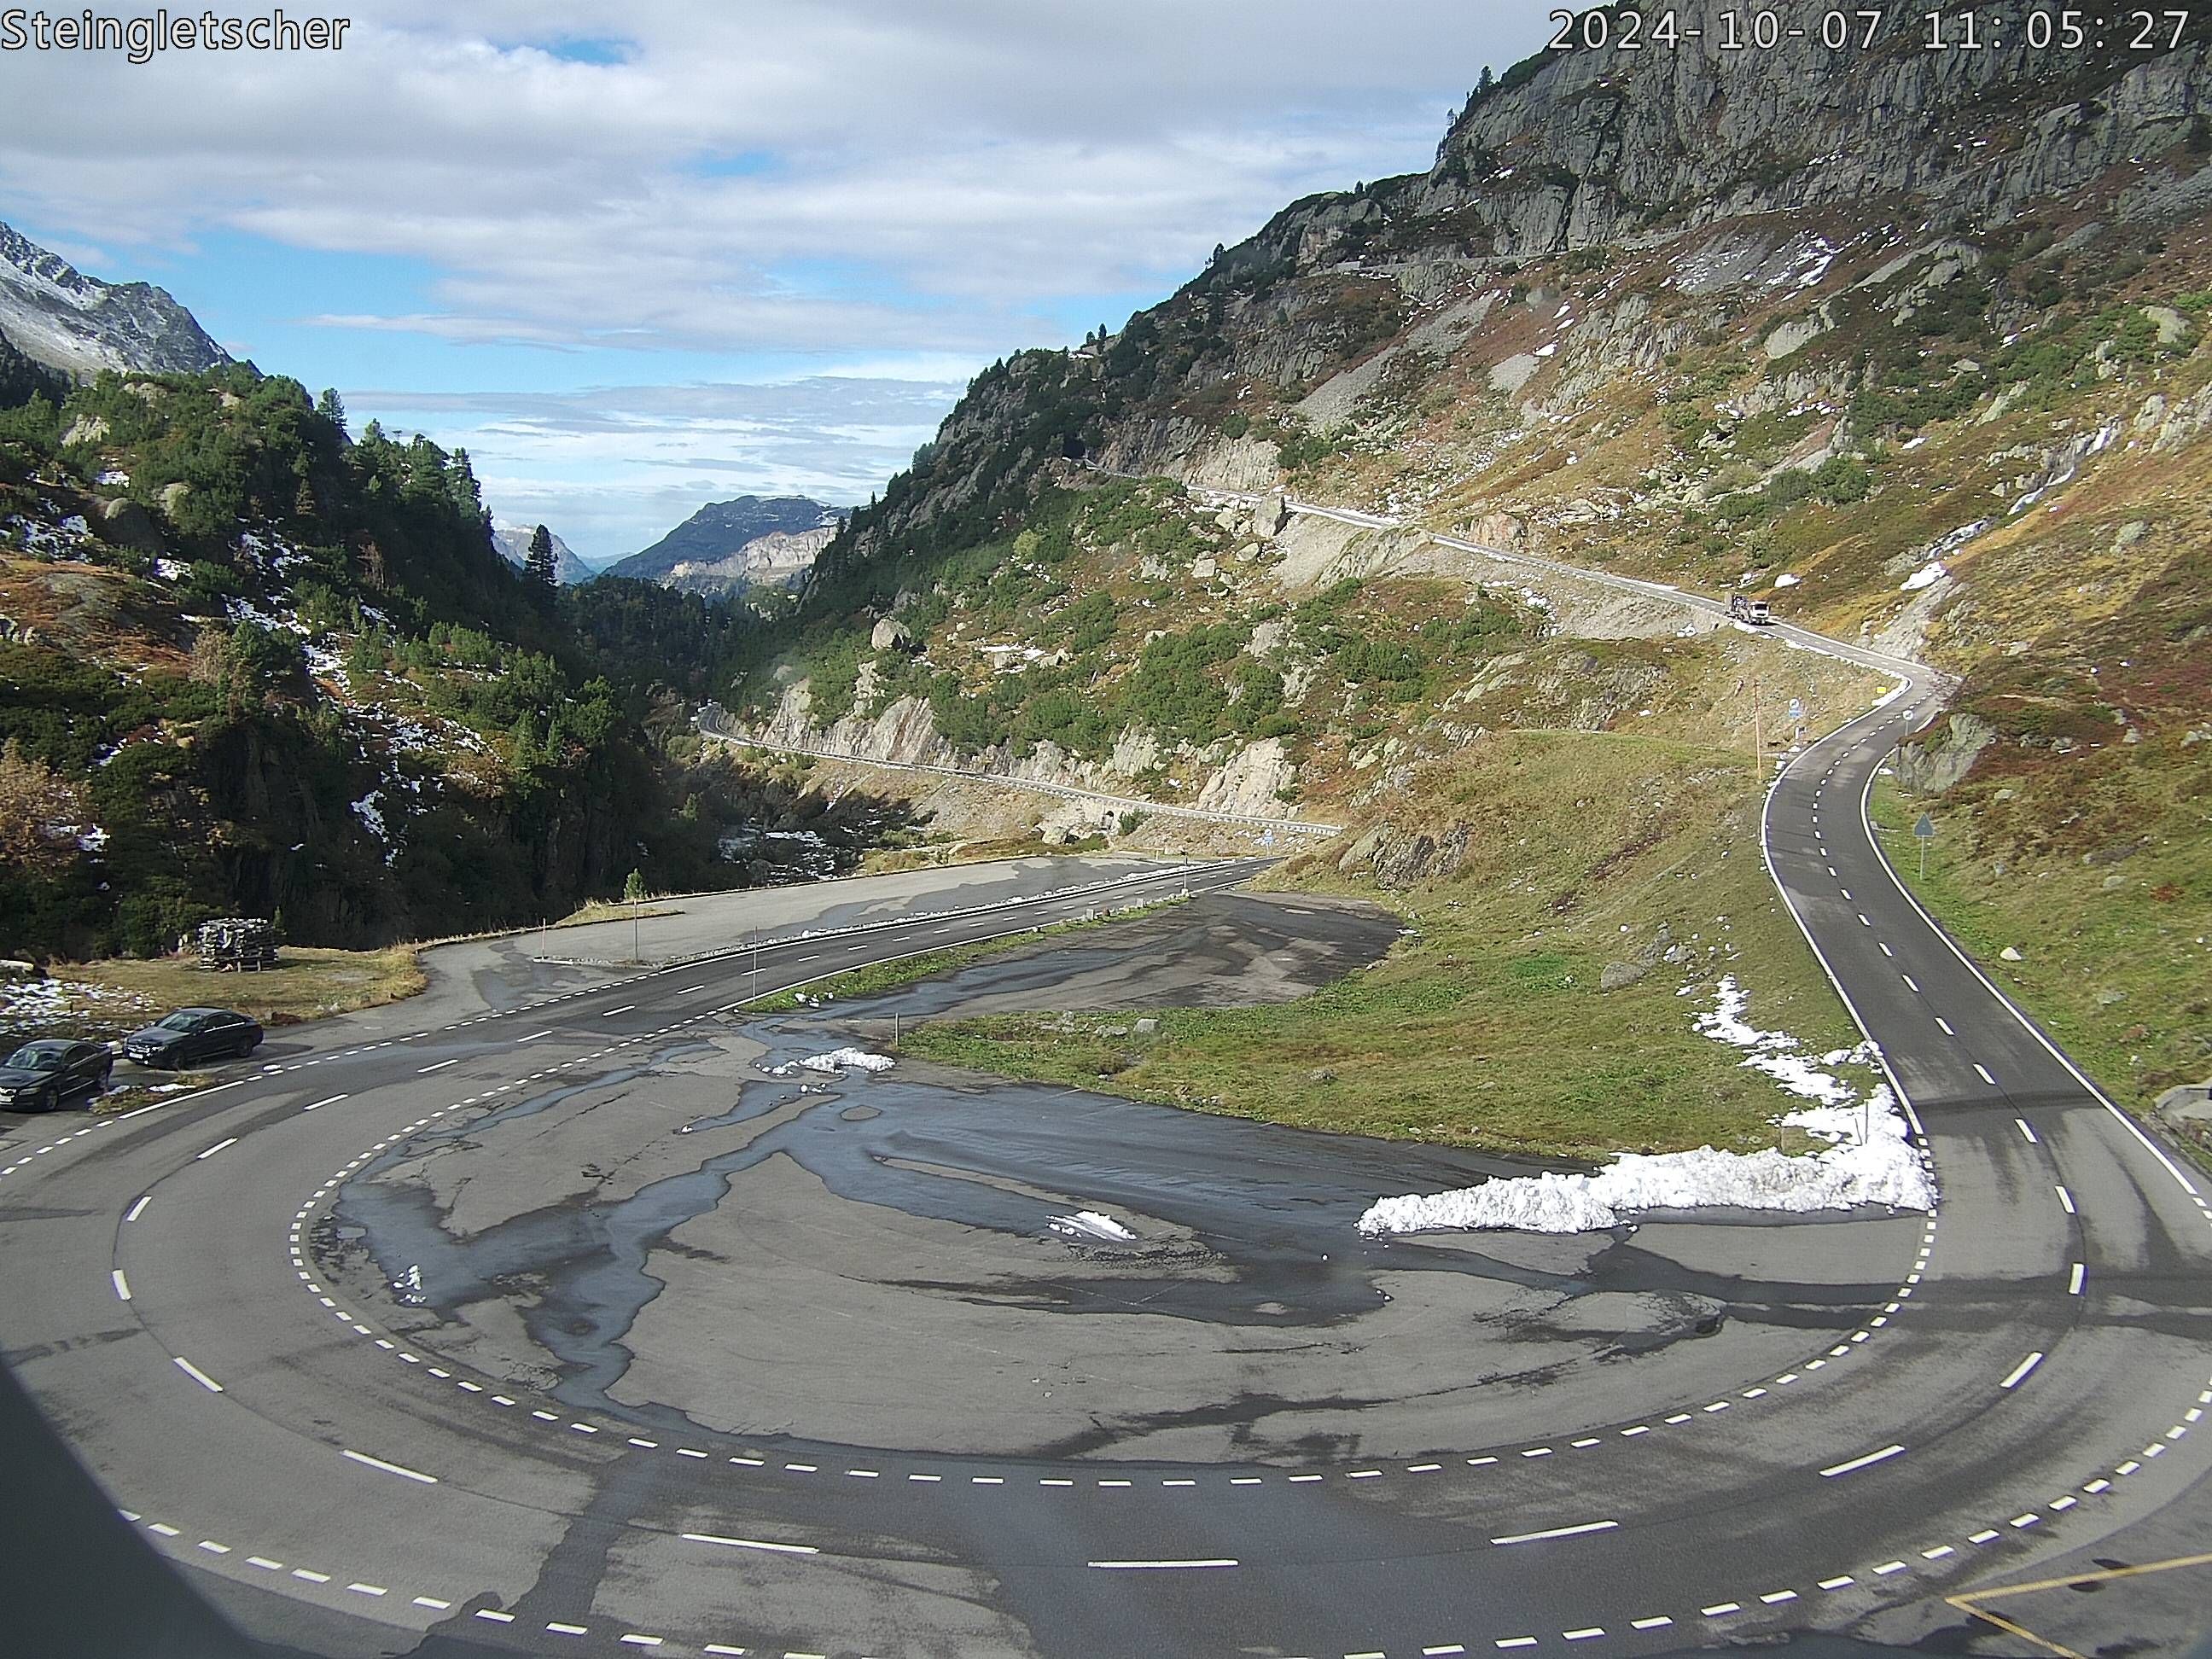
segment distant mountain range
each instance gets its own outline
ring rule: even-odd
[[[666,586],[717,597],[748,586],[784,584],[805,571],[837,531],[844,516],[841,510],[805,497],[763,498],[748,495],[706,505],[656,544],[609,567],[604,574],[650,580]]]
[[[518,525],[495,519],[492,530],[494,545],[509,562],[520,568],[525,565],[535,525]],[[556,579],[557,585],[567,586],[591,580],[597,573],[575,555],[557,533],[550,536],[556,562]]]
[[[230,362],[232,359],[165,290],[144,283],[111,284],[82,274],[66,261],[0,222],[0,335],[28,358],[77,380],[89,380],[102,370],[194,373]]]

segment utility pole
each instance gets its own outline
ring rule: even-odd
[[[639,919],[634,911],[632,918],[633,930],[633,963],[641,963],[641,955],[639,939]]]
[[[1751,682],[1754,732],[1754,776],[1764,776],[1764,763],[1763,723],[1759,699],[1760,689],[1759,680],[1754,676]]]

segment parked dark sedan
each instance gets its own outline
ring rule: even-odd
[[[52,1039],[26,1043],[0,1065],[0,1109],[48,1112],[76,1094],[96,1095],[105,1085],[113,1064],[113,1054],[105,1045],[87,1042]]]
[[[176,1068],[217,1059],[246,1057],[264,1041],[263,1027],[245,1015],[228,1010],[194,1007],[178,1010],[151,1026],[135,1032],[123,1040],[124,1054],[140,1066]]]

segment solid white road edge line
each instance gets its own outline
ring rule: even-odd
[[[195,1161],[203,1161],[236,1144],[237,1137],[229,1137],[217,1143],[196,1155]]]
[[[150,1203],[150,1194],[140,1197],[124,1218],[125,1223],[135,1222],[143,1212]]]
[[[131,1300],[131,1293],[126,1279],[122,1270],[117,1269],[111,1273],[112,1281],[115,1293],[119,1300],[127,1303]]]

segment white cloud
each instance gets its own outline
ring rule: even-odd
[[[569,393],[423,393],[365,389],[345,392],[349,409],[384,410],[386,425],[467,448],[493,511],[518,523],[547,522],[584,557],[598,562],[639,550],[708,501],[744,494],[801,494],[842,506],[863,501],[928,438],[964,383],[848,378],[817,377],[781,383],[592,388]]]
[[[0,55],[0,218],[24,217],[102,276],[129,277],[155,249],[173,254],[161,278],[189,306],[226,297],[225,337],[380,368],[384,384],[451,386],[499,378],[569,392],[461,398],[352,387],[368,374],[334,373],[354,409],[470,448],[496,510],[521,522],[544,519],[589,557],[630,552],[717,494],[791,489],[842,502],[866,497],[932,429],[969,372],[1014,348],[1058,342],[1164,293],[1297,196],[1426,164],[1446,113],[1478,76],[1540,46],[1547,0],[1397,0],[1384,7],[1316,0],[1126,0],[1103,9],[1013,0],[365,0],[342,53],[167,55],[142,68],[102,52]],[[241,232],[301,252],[307,281],[246,282],[233,240]],[[323,379],[320,365],[274,357],[263,367]]]
[[[0,144],[0,180],[46,222],[100,238],[183,241],[211,227],[246,230],[303,247],[417,258],[440,273],[430,306],[344,319],[461,340],[644,343],[701,350],[1005,345],[1039,326],[1037,307],[1069,296],[1154,289],[1300,191],[1425,163],[1444,110],[1480,70],[1528,46],[1540,5],[1411,0],[1381,9],[1323,0],[1136,0],[1100,11],[998,0],[817,0],[814,4],[438,5],[387,0],[332,55],[173,54],[137,69],[113,54],[15,55],[0,69],[12,115]],[[578,38],[619,43],[619,62],[569,62],[534,44]]]

